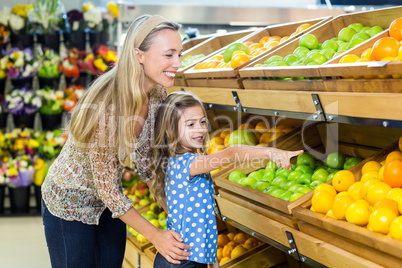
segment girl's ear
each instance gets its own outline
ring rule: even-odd
[[[137,48],[135,48],[136,55],[139,62],[139,63],[143,64],[144,58],[144,52]]]

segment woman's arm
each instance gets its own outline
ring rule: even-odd
[[[186,260],[190,253],[183,250],[190,250],[191,247],[181,242],[183,241],[180,235],[172,230],[165,231],[157,228],[144,218],[140,214],[135,208],[130,208],[125,214],[120,217],[121,220],[148,239],[162,255],[170,262],[176,264],[180,264],[180,260]]]
[[[295,156],[301,154],[304,150],[294,151],[287,151],[275,148],[251,146],[243,145],[235,145],[221,151],[214,153],[210,155],[198,155],[194,160],[191,165],[190,170],[190,176],[194,176],[198,174],[209,172],[216,169],[228,164],[235,162],[248,162],[260,159],[267,158],[277,163],[278,167],[283,167],[287,169],[291,169],[290,159]]]

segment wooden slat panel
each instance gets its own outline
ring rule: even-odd
[[[217,78],[209,79],[201,78],[203,79],[187,79],[186,77],[186,82],[188,86],[195,87],[209,87],[230,88],[237,88],[235,89],[243,88],[242,82],[240,82],[244,79],[240,78],[227,78],[221,79]]]
[[[288,81],[280,80],[257,80],[247,79],[242,81],[243,85],[245,89],[256,89],[273,90],[296,91],[325,91],[326,89],[324,85],[324,80],[292,80]]]
[[[216,88],[212,88],[204,87],[206,88],[198,87],[187,87],[189,88],[184,88],[185,91],[191,92],[197,95],[203,102],[208,103],[216,104],[227,105],[235,106],[236,104],[233,97],[232,90],[234,89]]]
[[[392,79],[394,78],[386,79],[346,79],[328,79],[323,82],[324,87],[326,92],[359,92],[382,93],[402,93],[402,79]],[[369,69],[376,69],[374,68],[366,68]],[[402,70],[402,64],[400,64],[401,68]],[[345,71],[348,69],[345,67]]]

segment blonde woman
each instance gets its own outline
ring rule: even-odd
[[[69,137],[62,151],[51,167],[42,187],[42,216],[52,267],[122,267],[126,237],[126,224],[130,226],[146,237],[169,262],[179,263],[190,255],[186,250],[190,250],[190,246],[184,244],[180,235],[173,231],[163,231],[155,227],[145,219],[133,208],[132,201],[123,194],[121,181],[122,167],[127,160],[136,164],[143,181],[148,183],[152,176],[148,168],[156,113],[161,102],[166,98],[166,87],[172,87],[175,73],[181,66],[182,42],[178,32],[180,25],[169,21],[160,16],[145,15],[136,19],[130,26],[118,61],[115,67],[95,80],[72,113],[71,120],[67,128]]]

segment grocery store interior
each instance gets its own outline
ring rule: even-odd
[[[137,17],[144,14],[158,14],[181,24],[180,34],[183,46],[183,64],[176,74],[173,87],[167,92],[183,91],[195,93],[202,100],[209,120],[209,141],[207,153],[211,154],[238,143],[290,150],[304,150],[303,156],[292,159],[292,170],[286,171],[267,160],[226,166],[213,171],[218,229],[218,259],[221,267],[401,267],[402,261],[402,82],[402,3],[396,0],[285,0],[281,1],[241,0],[134,0],[114,1],[104,0],[18,0],[0,0],[0,170],[0,267],[51,267],[40,210],[40,189],[48,168],[61,151],[65,140],[62,130],[70,118],[69,114],[92,81],[110,69],[117,60],[129,25]],[[122,175],[124,191],[133,201],[133,206],[158,228],[166,228],[166,214],[153,201],[148,189],[143,194],[138,191],[141,183],[135,169],[125,168]],[[152,268],[157,249],[131,227],[127,227],[127,242],[123,268]],[[58,4],[53,10],[47,9],[48,17],[57,18],[57,23],[38,19],[37,7],[41,2]],[[102,14],[102,19],[92,24],[89,12]],[[19,68],[13,54],[19,52],[25,59]]]

